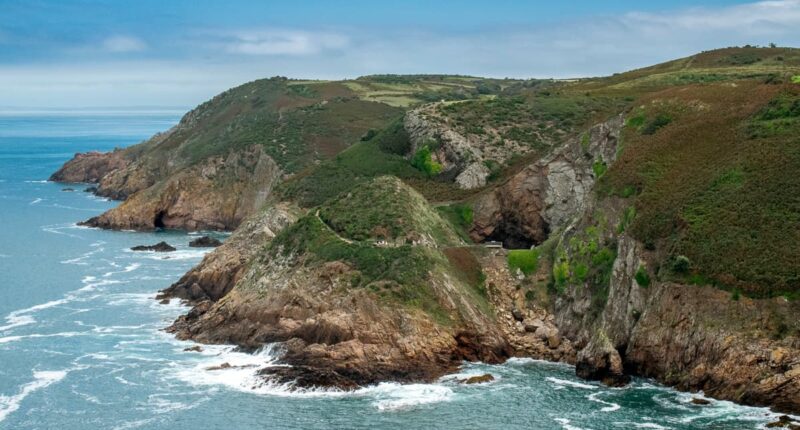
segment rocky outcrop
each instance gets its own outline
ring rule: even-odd
[[[462,360],[479,360],[491,363],[502,361],[511,354],[511,350],[485,314],[464,298],[452,279],[440,276],[431,280],[430,289],[446,307],[451,323],[442,325],[424,311],[383,302],[369,290],[349,287],[355,270],[342,262],[331,262],[320,265],[297,264],[296,257],[274,254],[257,258],[231,292],[215,303],[201,302],[186,316],[179,319],[169,330],[181,338],[206,343],[230,343],[254,349],[268,343],[280,342],[284,351],[281,361],[293,367],[262,370],[264,376],[280,382],[291,382],[297,386],[332,386],[348,389],[384,381],[430,381],[458,367]]]
[[[84,225],[95,227],[115,229],[148,230],[163,228],[194,230],[232,230],[264,203],[281,176],[281,168],[258,146],[253,146],[249,150],[230,153],[226,156],[211,157],[203,162],[178,171],[167,178],[132,194],[120,205],[99,216],[87,220]],[[132,173],[128,170],[121,170],[110,175],[114,178]],[[106,177],[100,187],[108,187],[103,183],[113,180]]]
[[[226,295],[241,277],[247,264],[260,248],[265,245],[282,229],[297,220],[297,210],[286,204],[269,205],[243,223],[221,246],[205,256],[201,263],[190,270],[177,282],[159,294],[158,299],[179,298],[194,303],[206,300],[216,301]]]
[[[618,141],[623,122],[623,116],[617,116],[605,122],[592,127],[586,136],[574,138],[548,156],[528,166],[501,186],[480,196],[474,204],[474,219],[470,234],[474,241],[495,240],[503,241],[506,247],[523,248],[543,242],[550,233],[564,228],[583,211],[587,204],[596,179],[595,166],[607,166],[615,161]]]
[[[125,156],[125,150],[115,149],[114,151],[105,153],[97,152],[77,153],[70,161],[66,163],[57,171],[50,176],[49,180],[55,182],[78,183],[98,183],[103,178],[111,172],[125,168],[129,163]]]
[[[432,151],[432,158],[442,165],[442,175],[455,179],[456,183],[463,189],[477,188],[485,185],[490,171],[484,164],[479,142],[473,138],[464,136],[442,122],[437,120],[435,114],[437,105],[436,103],[407,112],[404,118],[404,127],[409,136],[412,154],[424,146],[428,146]]]
[[[780,298],[766,299],[732,298],[731,293],[709,286],[693,286],[656,281],[647,286],[640,286],[634,277],[638,269],[649,265],[654,256],[630,236],[623,234],[617,238],[617,257],[614,262],[607,292],[595,291],[583,285],[570,286],[556,298],[554,310],[558,327],[579,349],[576,362],[576,372],[581,377],[600,380],[611,385],[624,384],[630,374],[650,377],[683,390],[701,391],[710,396],[751,405],[770,406],[780,411],[800,412],[800,325],[794,316],[800,311],[800,304]],[[607,300],[598,314],[592,308],[598,294],[607,294]],[[614,222],[614,211],[604,206],[602,211]]]
[[[222,245],[222,241],[218,239],[207,236],[203,236],[189,242],[189,247],[217,247]]]
[[[163,241],[153,245],[141,245],[135,246],[130,249],[133,251],[144,251],[165,252],[169,252],[176,251],[176,248]]]

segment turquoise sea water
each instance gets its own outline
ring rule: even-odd
[[[209,346],[201,353],[183,351],[190,343],[177,341],[160,330],[187,309],[178,304],[160,305],[153,298],[158,290],[171,284],[201,259],[204,251],[187,247],[193,235],[179,232],[140,233],[104,231],[77,227],[75,223],[116,205],[83,192],[84,186],[47,183],[45,179],[75,152],[131,145],[178,122],[178,114],[153,114],[0,116],[0,429],[330,429],[334,428],[449,429],[493,428],[498,429],[759,429],[778,415],[765,410],[716,401],[707,407],[689,404],[691,397],[640,378],[624,389],[612,389],[577,379],[569,366],[517,359],[500,366],[467,364],[459,375],[444,378],[436,384],[382,384],[350,393],[323,391],[295,392],[281,386],[263,385],[253,376],[257,368],[274,361],[277,349],[268,348],[255,355],[242,354],[227,346]],[[177,246],[178,252],[167,254],[130,252],[129,247],[162,240]],[[497,381],[475,387],[457,384],[456,377],[489,372]],[[254,366],[211,371],[205,368],[223,363]],[[61,191],[71,186],[76,192]]]

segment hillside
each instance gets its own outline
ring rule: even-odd
[[[340,82],[291,81],[281,78],[253,82],[224,93],[189,113],[176,128],[139,145],[105,154],[78,154],[53,179],[100,182],[98,193],[126,199],[120,206],[87,223],[107,228],[237,229],[232,238],[163,294],[188,300],[196,307],[171,327],[182,338],[252,347],[281,341],[292,369],[264,376],[305,385],[332,385],[348,388],[384,380],[428,380],[454,368],[461,359],[497,361],[514,355],[575,363],[578,375],[621,386],[633,373],[720,398],[800,412],[800,291],[800,184],[795,173],[800,166],[800,49],[743,47],[722,49],[607,77],[573,80],[503,80],[456,76],[372,76]],[[506,249],[489,250],[481,242],[500,241]]]

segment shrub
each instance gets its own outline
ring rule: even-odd
[[[791,78],[791,81],[796,84],[800,84],[800,75],[796,75]]]
[[[518,269],[527,276],[536,271],[538,267],[539,251],[537,250],[511,250],[508,254],[508,262],[509,268],[513,271]]]
[[[667,125],[672,122],[672,118],[670,116],[663,114],[659,114],[642,129],[641,133],[645,135],[652,135],[656,133],[659,129]]]
[[[740,298],[741,293],[739,289],[734,289],[731,295],[731,300],[736,301],[738,301]]]
[[[631,207],[626,208],[621,219],[617,228],[617,232],[620,234],[624,232],[634,219],[636,215],[636,211],[634,206],[629,206]]]
[[[640,266],[635,274],[635,279],[638,285],[644,288],[650,287],[651,280],[649,275],[647,271],[644,266]]]
[[[411,165],[430,176],[434,176],[442,172],[442,165],[432,159],[432,153],[429,146],[426,145],[418,149],[411,161]]]
[[[672,270],[676,273],[684,274],[688,272],[690,268],[690,262],[689,258],[683,255],[679,255],[672,261]]]
[[[592,167],[594,172],[595,178],[599,178],[604,174],[605,174],[608,169],[606,163],[601,160],[598,160],[594,162]]]

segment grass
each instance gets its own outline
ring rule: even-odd
[[[512,250],[508,251],[508,265],[512,272],[516,272],[516,270],[520,270],[526,276],[536,272],[538,268],[538,264],[540,255],[539,250],[535,249],[530,250]]]
[[[384,128],[403,111],[386,104],[357,99],[350,89],[340,83],[322,82],[296,82],[279,77],[254,81],[224,92],[199,106],[185,116],[176,131],[161,142],[143,145],[131,150],[143,161],[153,166],[152,171],[168,161],[171,168],[189,166],[215,156],[224,156],[257,144],[287,172],[297,172],[318,161],[330,158],[357,141],[367,130]]]
[[[395,177],[382,176],[360,185],[349,192],[329,201],[319,208],[319,217],[331,228],[343,237],[356,241],[381,240],[403,243],[421,242],[434,240],[436,244],[458,244],[460,239],[456,232],[428,204],[424,197]]]
[[[380,297],[411,307],[421,309],[441,323],[449,320],[448,314],[439,304],[435,294],[428,286],[431,272],[442,260],[430,248],[407,246],[380,248],[364,242],[347,243],[339,239],[316,216],[306,216],[280,233],[269,246],[272,253],[280,251],[287,255],[293,254],[306,256],[305,264],[311,265],[332,261],[342,261],[351,266],[356,272],[351,275],[349,284],[351,288],[363,288],[368,289]]]
[[[443,218],[451,223],[462,238],[466,241],[471,241],[468,233],[472,225],[474,217],[472,206],[468,204],[460,203],[449,204],[451,205],[438,206],[436,209]]]

